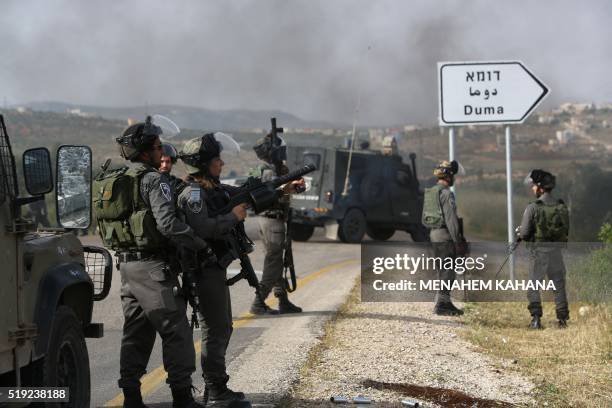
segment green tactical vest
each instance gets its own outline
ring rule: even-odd
[[[540,200],[536,201],[535,225],[534,242],[567,242],[569,233],[569,212],[567,207],[561,199],[557,203],[550,205],[546,205]]]
[[[422,224],[430,229],[436,229],[441,228],[444,224],[444,217],[439,198],[440,192],[444,187],[439,184],[437,184],[430,188],[425,189],[423,210],[422,217]]]
[[[157,251],[165,247],[167,240],[157,229],[156,222],[149,206],[148,208],[140,195],[140,181],[145,174],[154,170],[143,168],[133,168],[124,167],[119,169],[102,172],[95,179],[93,183],[93,204],[94,214],[104,246],[113,250],[122,251]]]

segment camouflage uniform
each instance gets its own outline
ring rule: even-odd
[[[530,245],[529,264],[529,280],[542,280],[546,276],[555,284],[554,296],[556,307],[556,315],[558,319],[564,321],[569,319],[569,310],[565,286],[565,276],[566,272],[560,245],[554,245],[539,244],[536,242]],[[529,204],[526,208],[522,220],[520,230],[520,238],[526,241],[533,241],[536,230],[536,217],[539,205],[535,202]],[[528,309],[533,317],[542,317],[542,306],[539,290],[528,290],[527,296],[529,301]],[[558,204],[558,200],[554,198],[550,193],[545,192],[538,199],[542,204],[551,206]]]
[[[289,195],[284,195],[273,209],[263,212],[258,220],[260,236],[263,244],[265,253],[262,278],[260,282],[260,289],[261,299],[256,296],[250,311],[255,314],[275,314],[274,310],[267,307],[261,300],[266,298],[272,290],[279,301],[279,313],[298,313],[303,310],[289,301],[285,281],[283,276],[284,268],[284,262],[283,257],[286,244],[286,224],[285,215],[289,205]],[[277,176],[275,166],[268,163],[263,163],[251,172],[251,176],[260,177],[263,182],[271,181]]]
[[[191,386],[191,375],[195,370],[195,354],[191,331],[186,315],[186,307],[183,298],[174,294],[173,289],[176,285],[176,271],[171,271],[167,254],[141,252],[141,256],[119,255],[122,286],[121,291],[122,306],[125,320],[120,355],[120,373],[119,388],[140,388],[140,378],[145,372],[157,332],[162,340],[164,366],[168,374],[167,382],[173,388],[185,388]],[[168,179],[151,167],[140,181],[140,193],[143,200],[151,209],[159,231],[176,245],[184,245],[194,250],[199,250],[205,247],[204,241],[194,235],[193,230],[177,218],[175,203]]]

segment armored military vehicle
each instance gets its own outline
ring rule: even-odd
[[[40,386],[69,388],[69,401],[60,406],[88,407],[90,399],[90,377],[88,353],[84,337],[103,337],[103,325],[92,321],[93,302],[105,298],[110,290],[112,258],[104,248],[82,246],[72,230],[88,228],[91,216],[91,150],[85,146],[59,146],[57,153],[55,198],[59,228],[47,228],[37,231],[35,221],[22,216],[22,207],[29,203],[41,201],[54,189],[50,152],[45,148],[28,149],[22,155],[23,183],[19,183],[15,161],[3,118],[0,114],[0,249],[3,263],[0,272],[0,386]],[[29,195],[25,197],[18,192],[23,184]]]
[[[291,196],[292,217],[291,234],[295,241],[306,241],[312,236],[315,227],[325,227],[327,236],[331,238],[336,236],[344,242],[353,243],[361,242],[365,234],[375,240],[386,240],[392,237],[396,230],[407,231],[415,241],[427,241],[427,230],[420,224],[423,205],[423,194],[416,175],[415,154],[411,155],[411,164],[404,163],[398,153],[388,154],[366,148],[353,150],[349,168],[350,149],[344,148],[304,147],[294,147],[290,146],[288,150],[288,166],[292,169],[312,162],[318,170],[305,177],[307,189],[303,194]]]

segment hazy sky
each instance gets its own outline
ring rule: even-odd
[[[12,104],[31,101],[54,100],[85,104],[112,105],[177,104],[216,109],[280,109],[304,118],[351,122],[359,88],[363,94],[359,122],[373,124],[396,123],[436,123],[437,114],[436,62],[467,60],[521,60],[552,89],[547,106],[568,100],[579,101],[612,102],[612,1],[467,1],[281,0],[163,1],[53,1],[3,0],[0,9],[0,96]]]

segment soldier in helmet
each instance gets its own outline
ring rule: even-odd
[[[289,195],[285,194],[273,208],[262,213],[259,219],[260,236],[264,245],[265,254],[262,278],[260,284],[261,297],[256,296],[250,309],[251,313],[258,315],[269,314],[301,313],[302,309],[289,301],[285,281],[283,277],[284,266],[283,261],[284,250],[286,243],[286,213],[289,209]],[[253,148],[258,158],[263,161],[261,165],[251,171],[250,175],[260,178],[265,182],[288,172],[287,167],[282,163],[286,158],[286,146],[281,138],[277,137],[278,146],[272,146],[272,138],[270,134],[265,137],[259,139]],[[272,290],[279,301],[279,307],[278,311],[270,308],[263,300],[267,297]],[[277,174],[279,167],[282,174]]]
[[[400,155],[399,154],[398,147],[396,138],[392,135],[388,135],[383,138],[382,145],[382,154],[388,156]]]
[[[443,259],[447,258],[464,257],[467,252],[467,244],[462,234],[456,207],[454,193],[449,189],[453,185],[457,174],[464,171],[457,161],[442,161],[434,170],[434,175],[438,180],[437,184],[425,191],[422,221],[425,226],[430,229],[430,238],[435,256]],[[450,290],[443,288],[438,292],[434,310],[434,314],[455,316],[464,314],[462,310],[455,307],[451,301]],[[442,269],[438,271],[438,278],[450,286],[455,279],[455,273],[453,269]]]
[[[138,184],[133,201],[142,211],[135,212],[129,217],[130,223],[123,223],[125,229],[139,223],[143,231],[142,236],[135,230],[123,235],[123,239],[128,240],[116,254],[119,260],[122,284],[121,295],[124,317],[123,335],[120,353],[120,379],[118,383],[124,394],[124,407],[144,408],[140,391],[140,378],[145,372],[157,332],[162,340],[163,360],[173,398],[173,407],[188,408],[202,407],[193,399],[191,387],[191,376],[195,369],[195,354],[191,330],[186,315],[186,306],[183,298],[174,294],[176,282],[175,271],[171,270],[167,248],[169,243],[198,251],[206,248],[206,243],[194,234],[193,230],[177,217],[173,191],[168,178],[157,170],[160,165],[162,150],[160,140],[161,128],[151,122],[148,116],[146,122],[130,125],[117,140],[122,157],[136,164],[127,171]],[[106,224],[106,235],[113,224]],[[142,228],[145,225],[152,228]]]
[[[238,224],[246,218],[246,205],[238,205],[229,213],[209,218],[208,211],[223,207],[237,188],[221,184],[219,180],[224,163],[220,156],[223,149],[228,147],[228,143],[222,145],[212,133],[187,141],[179,155],[189,175],[188,184],[179,196],[178,205],[188,224],[192,226],[198,235],[209,243],[220,263],[202,265],[197,279],[201,313],[203,317],[202,330],[201,364],[205,387],[204,399],[208,406],[249,407],[250,403],[246,401],[244,393],[231,390],[226,386],[229,379],[226,369],[225,355],[233,329],[232,322],[231,302],[229,288],[226,284],[226,265],[221,265],[221,260],[228,258],[228,249],[225,239]]]
[[[180,194],[185,185],[184,181],[177,177],[171,174],[173,166],[177,162],[178,154],[175,147],[171,144],[165,141],[162,145],[162,149],[161,164],[159,169],[160,173],[166,174],[170,180],[170,183],[176,195]]]
[[[565,268],[561,251],[562,243],[567,242],[569,231],[569,213],[567,207],[562,200],[553,197],[552,191],[556,183],[556,177],[548,172],[536,168],[530,172],[525,181],[530,186],[536,200],[526,207],[519,230],[519,236],[521,240],[527,241],[530,248],[529,269],[529,280],[542,280],[546,275],[555,285],[554,296],[556,307],[556,313],[559,328],[565,328],[569,319],[569,310],[565,287]],[[539,290],[529,290],[527,295],[529,303],[528,307],[532,320],[529,327],[533,329],[541,329],[542,306]]]
[[[178,156],[176,149],[172,144],[165,142],[162,145],[162,151],[161,164],[159,170],[161,173],[170,174],[172,170],[173,165],[176,164]]]

